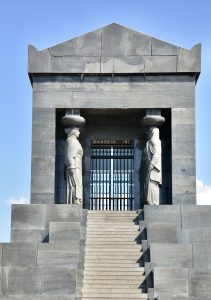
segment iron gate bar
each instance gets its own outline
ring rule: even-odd
[[[130,140],[93,140],[91,146],[91,171],[90,204],[90,209],[97,210],[132,210],[134,205],[134,164],[134,143]]]

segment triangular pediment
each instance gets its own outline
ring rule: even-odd
[[[78,37],[69,40],[39,52],[35,47],[29,46],[29,73],[37,73],[41,72],[54,73],[146,73],[153,73],[200,72],[200,46],[196,46],[190,50],[187,50],[141,33],[118,24],[114,23],[111,24]]]
[[[151,37],[142,33],[136,31],[115,23],[106,26],[83,35],[67,41],[49,48],[51,55],[60,56],[70,55],[71,56],[97,56],[114,57],[129,56],[150,55],[154,53],[156,55],[177,55],[179,47],[170,44],[160,40]]]

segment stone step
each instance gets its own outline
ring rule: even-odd
[[[127,235],[134,234],[140,234],[141,232],[135,228],[130,228],[125,230],[121,228],[119,229],[111,228],[105,229],[99,228],[95,230],[96,229],[91,229],[90,231],[89,227],[86,231],[86,235],[89,234],[101,235],[104,234],[104,235],[107,234],[114,234],[119,235],[117,234],[123,235],[123,234]]]
[[[135,224],[131,222],[132,223],[120,222],[122,223],[114,222],[97,222],[91,221],[93,222],[87,222],[87,230],[91,229],[94,230],[96,228],[101,230],[102,231],[103,231],[105,227],[105,230],[109,229],[110,230],[114,230],[118,229],[123,231],[127,231],[129,228],[129,230],[133,229],[134,231],[139,229],[139,225]]]
[[[108,260],[94,261],[85,261],[84,266],[94,267],[98,267],[103,266],[119,268],[134,267],[134,269],[140,267],[139,262],[137,262],[133,260],[124,260],[124,259],[116,261],[115,260],[111,260],[107,259]]]
[[[87,258],[87,256],[85,261],[87,264],[88,262],[91,263],[91,262],[94,263],[94,262],[97,263],[107,262],[108,264],[108,262],[113,263],[118,262],[119,264],[122,263],[123,263],[123,264],[127,262],[127,263],[131,262],[129,263],[135,263],[141,258],[139,257],[126,257],[128,258],[122,257],[115,257],[105,256],[103,257],[91,257]]]
[[[112,257],[112,259],[118,259],[120,257],[124,259],[131,258],[138,258],[144,253],[142,252],[127,251],[123,252],[118,251],[114,252],[108,252],[102,251],[93,253],[91,252],[87,252],[86,250],[86,258],[93,258],[95,257],[103,259],[105,257]]]
[[[105,211],[104,209],[104,211],[100,210],[89,210],[88,213],[89,217],[90,215],[93,216],[108,215],[115,215],[119,216],[124,215],[138,215],[137,211],[133,210],[134,211],[129,210],[131,211],[113,211],[109,210]]]
[[[89,278],[83,280],[84,284],[117,284],[121,285],[128,284],[142,284],[146,279],[146,277],[144,276],[138,276],[140,277],[134,276],[136,277],[128,278],[129,277],[121,279],[116,278],[116,277],[112,279],[113,278],[95,278],[97,277],[91,278],[87,279]]]
[[[123,230],[132,229],[133,227],[134,231],[136,228],[138,231],[139,227],[140,226],[133,223],[127,223],[123,222],[118,224],[119,223],[100,223],[92,221],[92,222],[87,223],[87,229],[92,229],[92,230],[96,229],[96,228],[101,230],[105,228],[105,230],[118,229]]]
[[[133,284],[126,283],[122,284],[116,283],[97,283],[99,284],[92,282],[94,283],[84,283],[83,287],[85,288],[83,289],[91,289],[98,290],[102,288],[103,289],[123,289],[123,286],[126,289],[137,289],[141,286],[140,285],[143,287],[141,288],[146,288],[146,286],[142,284],[137,283]]]
[[[84,278],[87,275],[108,275],[110,277],[112,275],[119,276],[123,276],[138,275],[143,275],[144,273],[144,271],[139,270],[142,268],[133,269],[126,272],[125,272],[124,268],[123,270],[119,268],[117,269],[119,270],[112,270],[112,272],[111,274],[111,270],[105,270],[99,269],[101,270],[95,270],[85,269],[84,272]]]
[[[119,293],[111,294],[111,292],[109,291],[105,291],[105,293],[95,291],[93,292],[87,293],[89,292],[83,292],[83,296],[82,298],[83,300],[90,299],[95,299],[97,298],[101,300],[107,299],[111,300],[112,299],[140,299],[138,300],[146,299],[148,298],[147,294],[143,293],[141,293],[141,291],[134,290],[136,291],[131,291],[131,293],[124,293],[124,291],[119,291]]]
[[[104,241],[88,240],[90,241],[86,241],[86,247],[94,247],[94,245],[105,246],[102,248],[107,248],[111,249],[116,247],[117,246],[121,246],[125,248],[131,248],[129,247],[136,249],[136,244],[138,249],[140,246],[140,244],[137,244],[134,241],[120,241],[116,242],[107,240],[108,241]]]
[[[140,234],[140,232],[138,232],[134,231],[136,232],[126,233],[122,233],[124,232],[118,233],[104,233],[106,232],[100,233],[87,233],[86,236],[87,240],[89,238],[118,238],[116,237],[120,238],[124,238],[125,237],[133,239],[131,240],[138,238]]]
[[[124,217],[120,218],[119,217],[115,218],[111,217],[107,217],[97,218],[87,217],[87,222],[90,223],[94,222],[97,223],[112,223],[116,224],[117,223],[134,224],[137,222],[138,222],[138,218],[134,217],[136,218],[130,218],[132,217],[128,218]]]
[[[93,300],[91,299],[98,300],[115,300],[119,298],[116,297],[112,297],[108,296],[107,298],[105,295],[105,297],[101,295],[99,299],[99,297],[94,297],[96,296],[91,295],[91,297],[87,296],[89,297],[84,297],[83,295],[82,300]],[[135,298],[128,296],[126,298],[122,298],[122,299],[126,300],[141,299],[139,300],[145,299],[149,299],[147,298],[142,298],[138,297],[140,298]],[[120,297],[119,299],[121,299]]]
[[[116,259],[119,255],[122,256],[140,257],[143,255],[143,252],[138,249],[129,249],[132,251],[128,251],[122,250],[118,251],[118,248],[115,252],[115,249],[105,249],[100,251],[85,250],[85,253],[86,257],[96,257],[107,256],[116,257]]]
[[[147,294],[144,294],[143,292],[143,294],[135,296],[127,295],[122,296],[118,297],[115,295],[114,297],[107,295],[108,296],[104,295],[99,295],[99,297],[95,294],[91,294],[91,295],[89,294],[82,297],[82,300],[112,300],[122,299],[127,300],[133,300],[137,299],[141,300],[144,299],[148,299]]]
[[[106,275],[98,274],[100,275],[91,274],[87,274],[85,279],[83,280],[94,281],[104,281],[111,280],[114,282],[124,281],[133,282],[137,282],[137,280],[140,280],[140,282],[143,282],[143,276],[145,279],[145,275],[143,274],[135,273],[131,275],[130,273],[128,276],[128,273],[123,273],[123,275],[115,275],[111,274]]]
[[[134,225],[139,225],[132,219],[128,219],[122,218],[118,219],[112,218],[113,219],[106,218],[108,219],[104,218],[103,219],[101,218],[87,218],[87,224],[115,224],[113,225],[117,224]]]
[[[129,249],[127,250],[134,249],[132,250],[138,249],[142,250],[142,246],[141,244],[137,244],[133,242],[125,244],[125,243],[114,244],[107,242],[104,244],[100,242],[96,242],[98,243],[92,243],[86,244],[85,250],[87,250],[91,251],[92,249],[97,251],[99,248],[99,250],[103,249],[107,251],[108,250],[114,250],[118,251],[118,249],[124,250]]]
[[[93,215],[88,214],[87,217],[87,218],[94,219],[122,219],[128,220],[128,219],[132,220],[133,219],[138,218],[140,217],[136,214],[110,214],[106,213],[108,214],[99,214],[101,215],[97,214]]]
[[[86,240],[93,240],[91,239],[104,240],[111,239],[112,241],[127,240],[133,241],[139,236],[137,235],[132,235],[134,236],[128,235],[116,236],[112,235],[114,236],[110,235],[111,236],[107,235],[107,236],[100,235],[93,237],[86,236]]]
[[[128,294],[140,294],[142,293],[142,289],[140,288],[136,288],[132,289],[128,288],[124,288],[120,287],[121,288],[117,288],[113,287],[115,288],[110,288],[106,289],[105,287],[105,289],[103,288],[95,289],[95,293],[100,293],[104,294],[109,292],[111,294],[117,294],[121,293]],[[93,291],[94,290],[88,287],[84,287],[83,286],[82,291],[83,294],[88,292],[88,293]]]
[[[136,267],[132,266],[121,266],[123,267],[115,266],[108,266],[104,265],[100,266],[92,267],[86,265],[84,269],[86,271],[102,271],[102,270],[106,272],[106,271],[108,272],[110,271],[111,276],[115,271],[115,273],[119,271],[120,272],[134,272],[132,271],[137,272],[139,272],[139,266]]]
[[[100,216],[96,217],[90,216],[88,214],[87,219],[89,221],[94,221],[111,222],[123,222],[125,221],[129,223],[132,222],[137,221],[139,220],[138,216],[123,216],[125,217],[117,216]]]
[[[133,232],[140,233],[140,232],[139,228],[134,228],[134,225],[133,227],[124,229],[120,228],[111,227],[103,228],[104,229],[100,228],[96,227],[97,228],[87,228],[86,230],[86,234],[91,233],[97,234],[108,233],[106,234],[110,233],[113,234],[111,233],[118,234],[131,234],[131,232]]]
[[[94,248],[94,249],[87,247],[85,249],[85,253],[90,254],[94,253],[93,254],[93,255],[98,254],[104,253],[108,255],[115,255],[128,253],[135,253],[140,254],[138,253],[142,252],[142,248],[141,245],[138,245],[140,247],[129,248],[115,248],[111,249],[111,248],[98,249]],[[135,244],[136,247],[137,244]]]

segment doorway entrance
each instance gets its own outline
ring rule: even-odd
[[[95,210],[134,210],[134,142],[131,140],[91,140],[91,167],[90,190],[90,209]]]

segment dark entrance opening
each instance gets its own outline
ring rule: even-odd
[[[93,210],[134,210],[134,142],[131,140],[91,140],[91,167],[90,190],[90,208]]]

